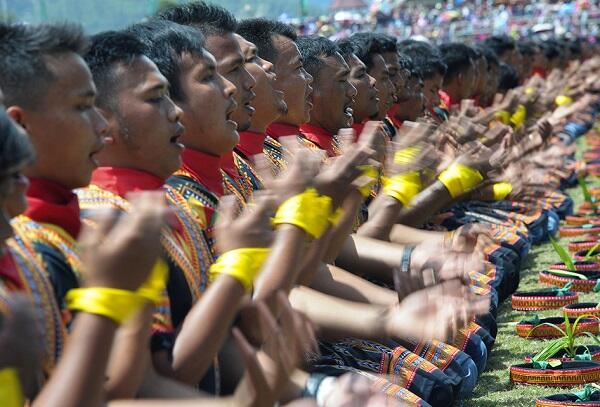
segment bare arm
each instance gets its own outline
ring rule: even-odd
[[[441,181],[437,181],[416,196],[411,203],[411,207],[403,208],[395,223],[411,226],[418,226],[426,222],[434,214],[451,204],[453,200],[445,185]]]
[[[102,316],[85,313],[79,313],[74,322],[74,327],[65,351],[49,381],[40,394],[33,402],[33,406],[56,407],[99,406],[104,402],[103,386],[106,370],[114,335],[119,326],[112,320]]]
[[[108,378],[104,386],[109,400],[135,397],[147,371],[151,367],[147,343],[150,332],[152,314],[154,309],[153,305],[147,305],[117,331],[110,357],[107,374]]]
[[[319,270],[311,286],[313,289],[332,296],[351,301],[379,305],[390,306],[398,302],[397,294],[393,291],[379,286],[338,267],[330,265],[323,265]]]
[[[279,226],[277,232],[270,256],[264,266],[260,276],[255,286],[254,295],[254,300],[265,300],[268,304],[272,303],[268,299],[273,298],[277,291],[282,290],[289,292],[297,280],[301,267],[302,261],[305,257],[309,246],[307,242],[308,235],[305,231],[293,225],[284,224]]]
[[[212,284],[192,309],[185,319],[179,333],[174,347],[171,367],[172,371],[164,373],[192,386],[198,383],[206,373],[228,336],[230,328],[237,313],[240,302],[245,292],[241,284],[232,277],[223,275]]]

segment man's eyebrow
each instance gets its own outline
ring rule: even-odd
[[[350,74],[350,70],[349,69],[344,67],[339,71],[338,71],[336,76],[341,77],[346,77]]]
[[[91,89],[87,89],[78,95],[79,97],[86,98],[92,98],[97,96],[97,92],[95,90]]]

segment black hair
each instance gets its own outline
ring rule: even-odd
[[[538,46],[535,42],[531,41],[519,41],[517,44],[517,48],[522,55],[526,57],[531,57],[535,56],[538,52]]]
[[[4,109],[0,109],[0,177],[4,178],[33,160],[34,156],[34,151],[29,139],[23,132],[19,130],[17,126],[9,117]],[[4,182],[3,178],[0,182]]]
[[[316,80],[320,70],[324,65],[323,59],[328,57],[335,56],[339,51],[338,47],[330,40],[321,36],[302,36],[298,38],[297,43],[303,62],[305,70]]]
[[[430,79],[437,74],[444,76],[446,73],[447,67],[442,59],[438,50],[427,43],[413,40],[408,40],[401,43],[400,51],[410,57],[413,63],[414,71],[424,80]]]
[[[406,54],[402,52],[399,52],[398,55],[399,64],[401,69],[406,69],[410,71],[414,70],[414,65],[411,57]]]
[[[145,23],[136,24],[126,29],[132,33],[142,42],[146,45],[147,49],[146,54],[157,66],[160,71],[170,83],[170,94],[174,101],[185,101],[185,96],[180,84],[180,70],[183,56],[188,55],[199,58],[203,58],[204,54],[204,38],[201,32],[195,28],[184,26],[168,21],[153,20]]]
[[[17,105],[30,108],[36,108],[55,78],[44,57],[73,52],[82,56],[86,51],[88,43],[81,27],[74,24],[64,23],[60,24],[26,25],[20,24],[0,24],[0,88],[4,91],[6,106]]]
[[[372,69],[373,65],[373,56],[376,54],[380,54],[384,51],[382,46],[383,42],[379,40],[377,35],[372,33],[355,33],[347,39],[354,44],[356,56],[365,64],[368,70]]]
[[[508,91],[508,90],[519,86],[519,77],[517,71],[510,65],[504,63],[500,63],[500,68],[499,91],[504,92]]]
[[[354,42],[347,38],[346,39],[342,39],[334,42],[337,47],[339,52],[345,60],[348,60],[351,55],[356,55],[358,51],[358,49]]]
[[[120,64],[127,66],[132,64],[135,59],[147,53],[147,47],[131,33],[122,31],[107,31],[92,36],[90,48],[85,56],[85,59],[92,73],[98,92],[97,105],[101,107],[111,107],[117,83],[117,79],[114,74],[114,69]]]
[[[485,46],[481,46],[481,50],[488,64],[488,71],[492,69],[494,67],[499,67],[500,61],[497,55],[494,50],[489,47]]]
[[[472,48],[462,43],[447,43],[441,45],[439,48],[443,60],[447,67],[445,76],[445,80],[449,80],[455,78],[459,73],[467,71],[471,66],[473,58],[474,52]]]
[[[190,3],[179,5],[174,5],[166,8],[158,14],[158,18],[174,22],[182,25],[193,26],[201,31],[206,37],[214,35],[220,35],[234,33],[237,29],[237,20],[231,12],[220,6],[202,1],[195,1]]]
[[[553,39],[538,43],[545,57],[549,60],[553,60],[561,57],[562,51],[558,44]]]
[[[397,42],[395,38],[389,35],[381,33],[373,33],[374,39],[378,44],[378,46],[380,53],[394,52],[398,52],[398,46]]]
[[[289,39],[295,42],[297,41],[297,36],[296,32],[292,26],[273,20],[262,18],[255,18],[243,20],[238,24],[237,33],[249,41],[255,44],[258,50],[258,56],[273,63],[274,63],[278,55],[273,43],[274,36],[280,35]]]
[[[499,36],[493,36],[488,38],[484,41],[484,45],[489,47],[493,49],[500,59],[504,53],[515,49],[516,45],[515,46],[515,41],[511,38],[505,35],[501,35]]]

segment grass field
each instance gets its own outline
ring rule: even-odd
[[[509,369],[511,365],[521,363],[525,355],[539,350],[544,346],[544,342],[524,339],[517,336],[515,332],[515,324],[532,313],[513,311],[509,298],[499,308],[497,321],[499,326],[495,346],[490,355],[487,369],[481,376],[472,398],[465,402],[465,406],[479,407],[534,406],[537,398],[541,396],[581,389],[581,388],[560,389],[548,387],[516,385],[511,384],[509,378]],[[559,261],[550,244],[546,243],[532,249],[527,267],[521,271],[520,291],[527,291],[544,288],[544,285],[538,282],[538,272],[545,269],[549,265]],[[575,188],[568,191],[569,195],[574,199],[577,207],[583,200],[580,188]],[[600,302],[600,294],[596,293],[580,295],[580,302],[593,301]],[[537,312],[540,317],[547,316],[557,316],[561,314],[559,310]],[[558,241],[565,246],[568,239],[562,238]]]

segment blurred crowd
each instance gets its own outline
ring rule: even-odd
[[[385,33],[400,37],[422,36],[438,42],[462,40],[473,41],[481,40],[491,35],[508,33],[514,37],[549,36],[566,34],[593,37],[598,35],[598,22],[600,18],[600,2],[596,0],[555,1],[543,0],[538,2],[522,1],[503,2],[494,0],[460,0],[439,2],[395,0],[351,1],[333,1],[335,7],[330,14],[317,17],[309,17],[303,21],[283,18],[288,22],[294,24],[302,34],[318,34],[327,36],[333,39],[345,38],[353,33],[367,30]],[[365,7],[353,7],[363,2]]]

